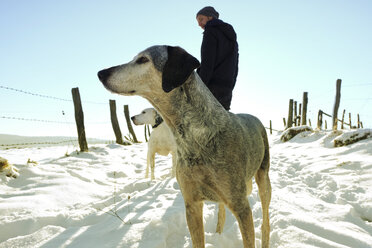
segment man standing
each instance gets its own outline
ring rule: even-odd
[[[236,33],[231,25],[219,19],[219,14],[212,6],[207,6],[199,11],[196,16],[199,26],[204,29],[202,45],[201,46],[201,65],[197,71],[200,77],[216,98],[226,110],[230,110],[230,106],[232,97],[232,92],[235,85],[238,71],[238,46]]]

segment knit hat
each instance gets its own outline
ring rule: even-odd
[[[217,19],[219,18],[219,14],[212,6],[208,6],[203,8],[197,13],[197,15],[195,16],[201,15],[213,17],[213,18]]]

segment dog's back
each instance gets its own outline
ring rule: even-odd
[[[248,133],[248,135],[249,139],[247,139],[247,143],[252,147],[250,148],[256,147],[259,142],[257,141],[261,140],[263,144],[263,149],[259,149],[263,151],[264,151],[264,156],[261,162],[261,167],[264,166],[269,166],[269,144],[266,130],[261,121],[256,117],[252,115],[248,114],[238,114],[236,115],[246,127],[245,129]],[[256,148],[251,150],[252,151],[248,151],[248,153],[257,152]],[[256,156],[252,156],[255,154],[249,154],[250,157],[258,157]]]
[[[240,123],[246,127],[244,129],[246,133],[250,138],[246,141],[249,142],[250,140],[254,140],[256,146],[257,139],[258,140],[262,139],[262,141],[266,143],[267,139],[268,139],[267,136],[266,129],[258,118],[252,115],[248,114],[236,114],[235,116],[238,118]]]

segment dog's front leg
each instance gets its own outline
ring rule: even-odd
[[[151,180],[154,180],[155,178],[154,174],[155,160],[155,152],[152,151],[152,149],[148,148],[147,159],[146,175],[145,176],[147,179],[149,176],[149,170],[151,167]]]
[[[199,202],[185,202],[186,210],[186,214],[187,222],[189,230],[192,240],[193,248],[204,248],[205,246],[204,234],[203,219],[203,202],[201,201]]]
[[[176,157],[176,153],[172,152],[171,155],[172,153],[172,169],[171,176],[174,177],[176,176],[176,165],[177,161]]]
[[[247,198],[243,198],[240,202],[238,201],[233,205],[231,209],[233,213],[238,221],[243,240],[244,248],[254,248],[255,246],[255,236],[253,218],[251,209]]]
[[[217,233],[221,234],[224,228],[225,220],[226,216],[224,204],[223,203],[219,203],[218,208],[219,206],[218,213],[218,220],[216,230]]]

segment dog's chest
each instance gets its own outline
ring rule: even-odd
[[[190,149],[185,149],[185,147],[182,147],[178,146],[177,151],[178,162],[181,166],[190,167],[198,166],[211,163],[212,162],[211,155],[214,153],[207,153],[204,147],[204,149],[195,144],[194,146],[190,146]]]
[[[195,130],[186,132],[182,135],[178,135],[176,139],[178,156],[181,163],[187,166],[193,166],[203,164],[210,164],[214,159],[217,153],[218,148],[218,144],[216,144],[215,140],[211,138],[212,136],[210,132],[206,132],[204,128],[200,128]]]
[[[182,189],[183,194],[185,198],[191,198],[195,200],[206,200],[218,202],[222,198],[216,193],[221,191],[219,189],[218,181],[215,176],[215,171],[211,170],[211,167],[204,165],[198,164],[200,165],[188,166],[180,165],[177,169],[177,179]]]

